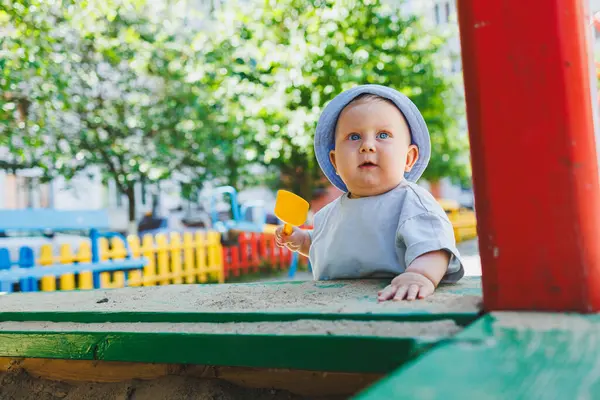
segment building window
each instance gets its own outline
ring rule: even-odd
[[[448,1],[446,2],[445,3],[445,21],[448,22],[450,21],[450,2]]]
[[[434,12],[435,22],[438,26],[441,22],[440,7],[440,5],[436,3],[434,7]]]

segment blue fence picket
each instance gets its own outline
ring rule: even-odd
[[[10,254],[7,248],[0,248],[0,271],[9,270],[11,266]],[[0,292],[12,292],[12,282],[0,280]]]
[[[32,268],[35,263],[35,259],[33,250],[29,247],[24,247],[19,248],[19,257],[18,264],[20,268]],[[34,292],[38,291],[38,283],[37,279],[33,278],[24,278],[19,281],[21,291],[26,292]]]

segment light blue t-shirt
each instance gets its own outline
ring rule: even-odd
[[[381,195],[352,199],[346,193],[317,212],[314,217],[314,229],[311,233],[312,241],[309,254],[314,280],[373,278],[394,277],[404,272],[409,265],[419,256],[432,251],[445,250],[451,254],[448,270],[442,282],[455,282],[463,277],[464,271],[456,245],[452,224],[439,204],[429,192],[416,184],[404,180],[395,188]]]

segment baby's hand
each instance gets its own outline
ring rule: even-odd
[[[291,235],[286,235],[283,231],[283,226],[280,226],[276,229],[275,234],[276,244],[280,247],[286,247],[290,250],[295,252],[302,251],[302,249],[310,239],[308,236],[308,232],[294,226]]]
[[[435,291],[435,287],[432,281],[424,275],[414,272],[404,272],[392,280],[391,284],[378,293],[378,301],[386,301],[392,299],[395,301],[400,301],[405,299],[409,301],[415,300],[416,298],[422,299],[430,295]]]

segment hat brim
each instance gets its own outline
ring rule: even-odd
[[[336,172],[330,158],[330,152],[335,149],[335,131],[338,118],[342,110],[353,100],[361,94],[373,94],[387,99],[393,102],[405,117],[411,133],[411,142],[419,148],[418,160],[410,171],[405,173],[405,179],[415,183],[421,176],[427,167],[431,153],[431,147],[429,133],[425,122],[419,110],[409,98],[397,91],[385,86],[368,84],[357,86],[338,95],[327,105],[320,117],[316,128],[314,144],[315,154],[319,165],[326,176],[332,184],[344,192],[348,192],[347,187]]]

